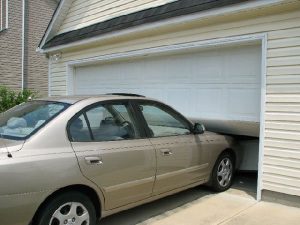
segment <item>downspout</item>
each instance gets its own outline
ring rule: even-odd
[[[6,29],[8,29],[8,26],[9,22],[8,24],[9,16],[9,12],[8,7],[9,9],[8,4],[8,0],[6,0]]]
[[[22,75],[21,80],[21,86],[22,92],[24,89],[24,84],[25,78],[24,80],[25,72],[25,27],[26,11],[25,13],[26,7],[26,0],[23,0],[22,3],[22,70],[21,77]]]
[[[2,16],[3,8],[3,4],[1,0],[0,3],[0,7],[1,13]],[[0,30],[2,30],[2,26],[3,22],[2,20],[3,16],[2,17],[1,15],[0,21]]]

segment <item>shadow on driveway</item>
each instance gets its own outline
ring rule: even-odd
[[[112,225],[116,224],[125,225],[133,225],[140,224],[154,217],[160,216],[162,217],[170,211],[172,210],[172,213],[178,209],[179,210],[183,208],[188,207],[192,202],[201,198],[205,198],[209,196],[215,194],[205,187],[197,187],[164,198],[144,205],[139,206],[129,210],[124,211],[102,219],[99,225]]]
[[[208,198],[217,194],[211,191],[208,187],[204,186],[199,186],[164,198],[159,200],[124,211],[117,214],[112,215],[101,220],[101,221],[98,225],[138,225],[146,224],[151,221],[151,219],[155,217],[155,219],[163,218],[169,215],[177,212],[181,210],[190,206],[194,201]],[[241,195],[245,197],[255,199],[256,193],[256,181],[257,177],[256,173],[252,174],[246,173],[239,173],[235,178],[233,186],[227,192],[234,194]]]

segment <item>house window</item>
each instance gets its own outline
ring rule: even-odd
[[[4,30],[8,28],[8,0],[0,0],[0,31]]]

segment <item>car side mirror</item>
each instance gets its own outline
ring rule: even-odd
[[[193,133],[196,134],[203,134],[205,132],[205,128],[203,124],[197,123],[194,124]]]

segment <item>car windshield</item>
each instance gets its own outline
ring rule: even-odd
[[[64,110],[70,105],[68,104],[59,102],[43,101],[33,101],[24,103],[14,107],[0,115],[0,137],[8,139],[21,140],[25,139],[34,133]]]

